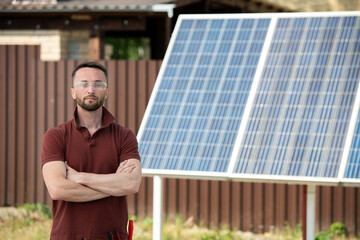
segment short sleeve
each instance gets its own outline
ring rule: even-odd
[[[65,159],[64,138],[62,132],[60,129],[52,128],[47,131],[44,136],[41,154],[41,166],[42,166],[46,163],[52,161],[65,161]]]
[[[129,129],[125,128],[121,129],[123,130],[121,136],[121,143],[120,162],[124,161],[131,158],[138,159],[139,161],[141,160],[140,157],[138,150],[138,143],[135,134]]]

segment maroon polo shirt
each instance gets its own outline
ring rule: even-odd
[[[52,161],[67,161],[68,165],[80,172],[85,172],[103,174],[115,173],[120,163],[121,162],[131,158],[140,159],[136,137],[132,131],[119,125],[114,122],[114,118],[104,106],[103,113],[102,127],[91,136],[87,128],[83,127],[77,125],[77,107],[74,112],[74,119],[49,130],[44,134],[43,145],[41,155],[41,162],[42,166],[46,163]],[[125,195],[122,197],[108,197],[103,199],[82,203],[53,200],[52,204],[53,220],[51,235],[51,240],[91,239],[108,239],[109,233],[119,229],[122,239],[128,239],[126,228],[128,217],[126,199]]]

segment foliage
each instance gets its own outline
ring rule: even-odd
[[[51,224],[51,217],[50,210],[48,206],[43,204],[25,204],[14,208],[15,207],[0,208],[0,239],[5,240],[30,239],[28,240],[37,239],[35,240],[49,239]]]
[[[125,38],[109,37],[105,40],[106,44],[112,45],[113,49],[113,54],[111,55],[111,59],[118,59],[137,60],[142,59],[142,52],[144,48],[145,46],[146,48],[146,41],[145,41],[141,38]]]
[[[52,218],[52,214],[51,209],[48,205],[40,203],[33,204],[29,204],[28,203],[18,206],[18,208],[19,210],[24,209],[28,214],[37,212],[43,215],[45,218],[50,219]]]
[[[345,239],[347,232],[346,226],[342,223],[338,222],[336,222],[332,224],[327,232],[320,232],[316,234],[315,239],[316,240],[322,240],[339,239]]]
[[[297,224],[294,229],[290,227],[289,223],[287,222],[285,222],[283,233],[284,236],[286,236],[285,239],[300,239],[302,236],[302,224]]]
[[[346,226],[342,223],[338,222],[334,222],[336,223],[333,223],[330,227],[329,231],[335,236],[342,237],[347,235],[347,231]]]
[[[332,233],[330,232],[318,232],[315,237],[315,240],[328,240],[332,237]]]

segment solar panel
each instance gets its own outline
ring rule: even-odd
[[[139,146],[144,174],[157,174],[185,176],[261,179],[328,182],[335,182],[347,178],[359,178],[360,161],[357,155],[360,134],[355,133],[351,142],[348,133],[351,120],[355,123],[358,109],[354,110],[359,78],[360,21],[358,13],[298,13],[294,14],[241,14],[219,15],[183,15],[179,17],[142,123],[138,134]],[[348,154],[347,147],[350,151],[348,163],[344,156]],[[356,124],[356,132],[360,131],[359,120]],[[344,178],[340,177],[343,168]]]
[[[358,86],[358,66],[354,61],[358,53],[355,49],[358,41],[359,17],[345,17],[282,18],[278,19],[266,62],[263,67],[263,72],[260,86],[257,91],[255,99],[236,163],[235,172],[240,173],[314,177],[337,178],[353,106]]]

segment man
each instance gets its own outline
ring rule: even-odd
[[[77,102],[73,119],[57,127],[49,129],[44,136],[43,145],[41,156],[43,177],[50,195],[53,200],[52,210],[53,214],[53,222],[51,234],[51,239],[55,240],[90,239],[108,239],[111,233],[123,240],[128,239],[126,228],[128,217],[126,199],[125,195],[137,192],[141,181],[141,166],[136,137],[130,130],[114,123],[114,118],[103,105],[109,93],[107,86],[107,71],[101,64],[94,62],[88,62],[79,65],[72,71],[73,87],[70,91],[73,99]]]

